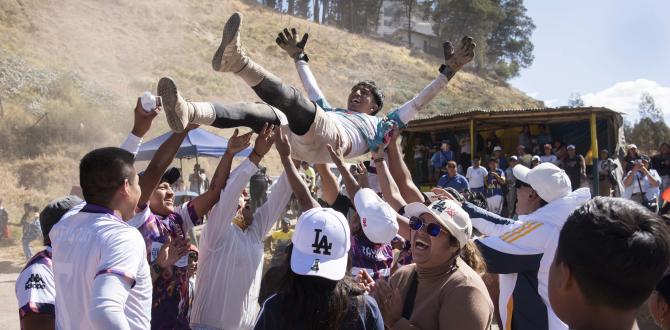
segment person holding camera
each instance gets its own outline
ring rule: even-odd
[[[624,177],[624,198],[639,202],[653,212],[658,212],[658,199],[660,192],[660,187],[661,180],[655,169],[649,169],[650,158],[646,155],[642,155],[639,159],[635,161],[633,167]]]

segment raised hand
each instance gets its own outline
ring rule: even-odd
[[[291,28],[291,32],[286,28],[281,32],[279,33],[276,39],[276,43],[293,59],[297,59],[300,54],[304,53],[304,49],[306,44],[309,37],[307,33],[303,34],[302,39],[298,41],[297,36],[297,32],[295,28]]]
[[[268,152],[272,145],[275,141],[276,135],[275,137],[274,125],[270,125],[266,123],[256,139],[254,147],[254,151],[257,155],[262,157]]]
[[[184,238],[173,238],[170,236],[168,236],[167,240],[161,247],[157,255],[156,259],[156,263],[163,269],[168,269],[188,253],[188,249],[190,245],[189,240]]]
[[[250,139],[252,135],[252,131],[242,135],[238,135],[240,130],[236,129],[230,138],[227,146],[226,153],[230,155],[234,155],[239,152],[250,146]]]
[[[339,143],[334,147],[328,143],[327,147],[328,151],[334,163],[339,167],[339,166],[343,166],[344,160],[342,149],[339,145]]]
[[[281,128],[279,126],[275,128],[275,135],[276,137],[275,146],[280,156],[285,157],[289,157],[291,152],[291,147],[289,143],[288,138],[286,135],[281,132]],[[300,165],[298,164],[297,163],[296,167]]]
[[[451,43],[447,41],[443,43],[444,56],[445,60],[445,65],[449,67],[451,71],[452,76],[458,71],[466,64],[470,62],[474,57],[474,49],[476,45],[472,38],[468,36],[464,36],[459,44],[457,49],[455,50]]]
[[[359,162],[356,167],[356,172],[354,176],[356,180],[362,188],[369,188],[370,186],[369,182],[369,178],[367,169],[365,165],[362,161],[359,161]]]
[[[134,123],[132,133],[136,136],[142,138],[148,132],[151,127],[154,118],[162,111],[162,107],[158,107],[148,112],[144,110],[141,103],[141,100],[138,96],[136,106],[134,110]]]

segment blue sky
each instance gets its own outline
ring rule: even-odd
[[[640,0],[630,1],[581,0],[525,0],[528,15],[533,18],[536,27],[532,37],[535,59],[531,67],[522,70],[520,76],[512,80],[511,84],[550,106],[565,105],[571,93],[579,92],[587,105],[607,106],[615,110],[630,113],[630,119],[635,119],[640,96],[643,91],[651,93],[666,115],[666,121],[670,122],[670,0]]]

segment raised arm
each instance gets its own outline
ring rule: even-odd
[[[410,171],[404,163],[395,139],[397,138],[398,132],[394,132],[394,137],[389,144],[387,150],[387,157],[389,169],[392,176],[395,180],[402,196],[407,203],[418,202],[424,203],[424,198],[417,186],[413,183]]]
[[[315,207],[319,207],[317,201],[313,199],[305,183],[301,178],[292,160],[290,159],[291,147],[285,134],[284,135],[278,127],[275,134],[279,134],[276,144],[276,148],[279,154],[283,166],[285,170],[285,174],[296,198],[303,212]]]
[[[337,179],[329,168],[327,164],[316,164],[315,168],[317,172],[321,178],[321,183],[322,195],[321,199],[329,205],[333,205],[337,198],[340,192],[340,188],[338,184]]]
[[[141,195],[138,201],[138,206],[142,206],[146,204],[159,183],[163,174],[174,159],[179,147],[190,130],[197,127],[189,125],[186,130],[180,133],[174,133],[161,145],[152,158],[144,173],[139,179],[139,183],[141,190]]]
[[[297,39],[297,32],[295,28],[291,28],[291,32],[286,28],[281,32],[279,33],[276,39],[276,43],[293,59],[304,89],[307,93],[310,100],[316,102],[321,102],[320,106],[328,105],[322,92],[318,86],[316,80],[309,67],[308,63],[309,59],[307,55],[304,51],[309,36],[306,32],[300,40]]]
[[[416,96],[388,115],[389,118],[393,119],[402,126],[406,125],[409,121],[433,99],[446,86],[448,82],[462,67],[473,59],[475,44],[472,38],[466,36],[463,38],[455,51],[451,43],[447,41],[443,45],[445,63],[440,67],[438,76]]]
[[[153,119],[159,114],[162,109],[161,106],[148,112],[144,111],[141,102],[140,98],[138,98],[134,112],[134,122],[133,129],[119,147],[130,152],[134,155],[137,155],[143,138],[150,129]]]
[[[229,230],[231,222],[237,212],[237,208],[239,204],[239,198],[243,189],[248,183],[252,175],[258,171],[258,165],[261,160],[268,151],[274,140],[270,135],[272,128],[266,125],[256,139],[254,148],[251,155],[234,170],[231,172],[221,193],[218,201],[211,210],[209,214],[209,220],[206,224],[202,236],[202,242],[207,241],[209,247],[215,249],[219,247],[222,242],[225,233]],[[232,162],[232,156],[225,161]]]
[[[342,151],[338,144],[335,150],[332,145],[327,145],[327,148],[334,163],[337,167],[343,179],[349,198],[353,200],[356,193],[361,187],[349,171],[344,165]]]
[[[197,217],[201,218],[209,212],[219,199],[222,189],[224,188],[229,175],[233,159],[235,154],[247,148],[250,144],[251,132],[239,136],[239,132],[236,128],[232,136],[230,137],[226,151],[222,157],[213,175],[211,182],[207,191],[193,199],[192,204],[196,212]]]
[[[393,209],[398,211],[408,203],[403,198],[394,179],[391,175],[389,170],[383,157],[378,157],[385,154],[377,154],[376,152],[372,152],[371,154],[377,170],[377,178],[385,200]]]

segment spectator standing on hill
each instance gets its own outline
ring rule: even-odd
[[[9,221],[9,216],[7,210],[4,208],[2,199],[0,199],[0,241],[4,240],[9,238],[9,227],[8,229]]]
[[[670,187],[670,144],[664,141],[660,146],[657,154],[652,157],[651,162],[651,168],[655,169],[658,173],[661,178],[661,191],[665,190],[666,188]]]
[[[27,262],[33,255],[33,252],[30,245],[31,242],[39,238],[41,232],[39,218],[39,210],[36,206],[32,206],[28,203],[28,211],[24,215],[21,220],[22,230],[22,245],[25,257]]]
[[[480,165],[481,157],[476,154],[473,159],[473,165],[467,168],[466,177],[468,179],[471,191],[476,192],[485,193],[485,181],[488,171]]]
[[[563,168],[570,179],[573,191],[581,187],[581,181],[586,178],[586,166],[585,161],[583,156],[576,153],[575,145],[567,145],[567,156],[563,162],[561,167]]]

